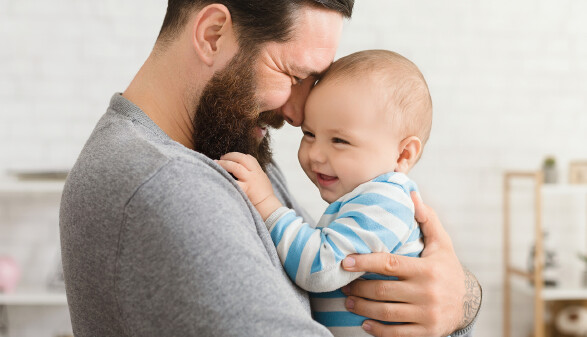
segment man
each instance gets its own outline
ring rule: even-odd
[[[329,336],[329,332],[311,319],[307,296],[286,277],[262,220],[232,177],[212,160],[227,152],[236,151],[253,154],[266,170],[282,203],[301,211],[288,193],[281,174],[271,161],[267,127],[279,127],[286,121],[295,126],[302,124],[304,102],[316,78],[332,63],[341,33],[343,17],[351,17],[353,0],[307,0],[207,1],[169,0],[168,10],[154,50],[124,93],[114,95],[108,109],[89,139],[68,178],[63,194],[60,220],[63,264],[74,335],[80,336]],[[443,336],[461,328],[455,335],[468,335],[479,306],[479,287],[473,276],[461,268],[449,240],[432,211],[420,204],[417,213],[427,244],[421,259],[404,259],[388,254],[358,255],[343,261],[346,269],[399,276],[400,281],[360,281],[349,285],[346,306],[353,312],[379,320],[412,323],[403,325],[385,325],[368,319],[362,327],[377,336]]]

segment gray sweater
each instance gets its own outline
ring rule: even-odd
[[[60,215],[60,229],[64,274],[73,330],[76,337],[101,336],[331,336],[327,329],[311,319],[307,294],[290,281],[282,267],[264,222],[230,175],[208,158],[173,141],[135,105],[118,94],[114,94],[106,113],[98,123],[69,175],[63,192]],[[286,206],[304,214],[288,193],[283,176],[275,166],[269,166],[268,172],[277,195]]]
[[[282,267],[263,221],[231,177],[210,159],[173,141],[137,107],[119,94],[115,94],[105,115],[101,118],[82,151],[66,182],[61,205],[60,224],[63,266],[73,329],[75,336],[328,336],[329,331],[311,319],[307,294],[290,282]],[[269,171],[277,194],[286,205],[300,209],[289,197],[281,174],[274,166]]]

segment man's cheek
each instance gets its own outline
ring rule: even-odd
[[[265,89],[258,90],[256,97],[257,97],[261,109],[266,111],[273,110],[277,111],[287,102],[291,94],[291,84],[288,83],[287,88],[283,86],[275,85],[269,89]]]

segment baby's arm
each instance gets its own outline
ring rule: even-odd
[[[409,195],[399,188],[393,189],[379,183],[369,183],[361,185],[353,192],[354,196],[343,205],[335,203],[330,205],[321,221],[327,219],[323,227],[313,228],[296,215],[294,211],[282,206],[273,193],[270,182],[253,157],[237,153],[231,153],[222,157],[218,163],[237,178],[241,187],[261,214],[266,223],[280,258],[288,275],[303,289],[314,292],[332,291],[345,285],[364,274],[342,270],[340,263],[348,255],[357,253],[392,252],[417,256],[422,247],[419,237],[420,232],[414,221],[414,207]],[[328,212],[335,208],[340,208],[336,217],[328,219]]]
[[[266,222],[280,258],[288,275],[303,289],[314,292],[322,292],[336,290],[364,274],[345,271],[341,266],[342,261],[347,255],[359,253],[386,252],[417,257],[423,248],[423,244],[420,238],[420,231],[414,220],[413,206],[405,206],[405,200],[410,198],[398,187],[395,191],[388,186],[376,183],[365,183],[352,192],[351,198],[343,200],[341,204],[332,203],[315,229],[307,224],[291,210],[284,207],[277,210]],[[338,210],[337,214],[329,218],[329,211]],[[382,198],[374,204],[373,198]],[[409,199],[409,205],[413,205]]]

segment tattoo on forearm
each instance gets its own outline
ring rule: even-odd
[[[481,304],[482,294],[481,286],[478,281],[472,273],[464,267],[463,268],[465,275],[465,281],[466,293],[464,298],[463,309],[464,314],[462,324],[463,328],[469,325],[473,321],[477,314]]]

